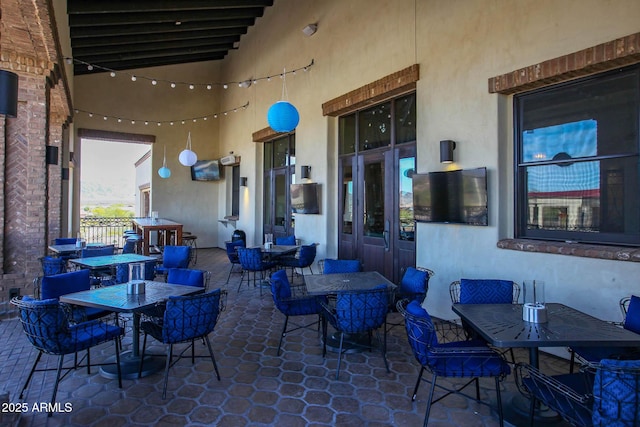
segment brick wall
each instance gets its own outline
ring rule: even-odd
[[[0,210],[1,239],[0,254],[0,318],[16,315],[9,302],[10,290],[15,288],[23,295],[33,293],[32,280],[42,272],[38,258],[46,254],[48,243],[60,233],[62,185],[61,172],[62,149],[58,149],[58,165],[46,165],[46,144],[63,147],[63,128],[68,121],[71,109],[61,77],[56,74],[56,63],[62,63],[57,54],[59,49],[53,36],[55,30],[50,18],[49,3],[45,0],[22,2],[18,0],[3,0],[0,22],[0,68],[15,72],[19,77],[18,111],[17,118],[0,118],[0,182],[4,188]]]

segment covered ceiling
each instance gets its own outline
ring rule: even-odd
[[[224,59],[230,49],[238,49],[241,38],[264,12],[266,8],[274,5],[272,0],[67,0],[67,7],[75,75],[79,75],[100,72]]]

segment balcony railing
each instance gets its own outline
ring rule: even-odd
[[[132,229],[132,220],[140,218],[138,217],[86,217],[80,219],[80,230],[81,236],[88,243],[96,243],[113,244],[120,248],[123,243],[122,237],[125,230]]]

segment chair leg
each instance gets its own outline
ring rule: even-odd
[[[434,374],[432,376],[432,380],[428,398],[427,402],[427,406],[424,421],[424,427],[427,427],[432,403],[435,386],[436,384],[437,376],[438,375]]]
[[[169,371],[171,364],[173,345],[174,344],[169,344],[168,346],[166,363],[165,374],[163,389],[163,399],[167,398],[166,397],[167,384],[168,382]]]
[[[570,360],[570,366],[569,373],[572,374],[574,373],[575,355],[575,351],[571,350],[570,353],[571,353]]]
[[[339,378],[339,373],[341,364],[341,360],[343,351],[343,347],[344,333],[340,332],[340,340],[338,356],[338,362],[336,374],[336,380],[340,379]]]
[[[91,374],[90,369],[91,364],[90,361],[90,348],[87,348],[87,374],[89,375]],[[76,354],[77,356],[77,353]]]
[[[22,399],[24,395],[25,390],[26,390],[31,379],[35,371],[37,365],[40,360],[43,353],[42,351],[39,351],[31,370],[20,393],[19,398]]]
[[[534,427],[534,421],[535,409],[537,401],[533,396],[530,400],[529,419],[529,427]]]
[[[496,376],[495,379],[496,388],[497,402],[499,417],[499,419],[500,427],[504,427],[504,423],[503,412],[501,397],[500,384],[500,380],[498,376]]]
[[[218,381],[221,379],[217,365],[208,336],[205,336],[204,338],[207,344],[211,358]]]
[[[387,329],[386,320],[383,326],[384,330],[383,335],[382,356],[384,361],[387,373],[390,373],[388,362],[386,358],[387,342]]]
[[[421,382],[422,376],[424,372],[425,368],[423,367],[422,366],[418,376],[411,400],[414,401],[416,400],[417,393],[419,386]]]
[[[283,339],[286,333],[286,329],[288,324],[288,319],[289,315],[285,316],[285,320],[284,324],[280,338],[278,347],[277,354],[279,357]]]
[[[59,360],[59,362],[56,375],[56,379],[54,384],[52,396],[50,409],[48,413],[48,417],[51,417],[53,414],[52,410],[56,399],[57,391],[59,383],[61,378],[61,374],[64,360],[64,355],[60,355]]]

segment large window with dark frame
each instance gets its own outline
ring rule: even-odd
[[[516,237],[549,240],[633,246],[640,246],[640,176],[639,159],[640,85],[640,64],[514,96],[516,154]]]

